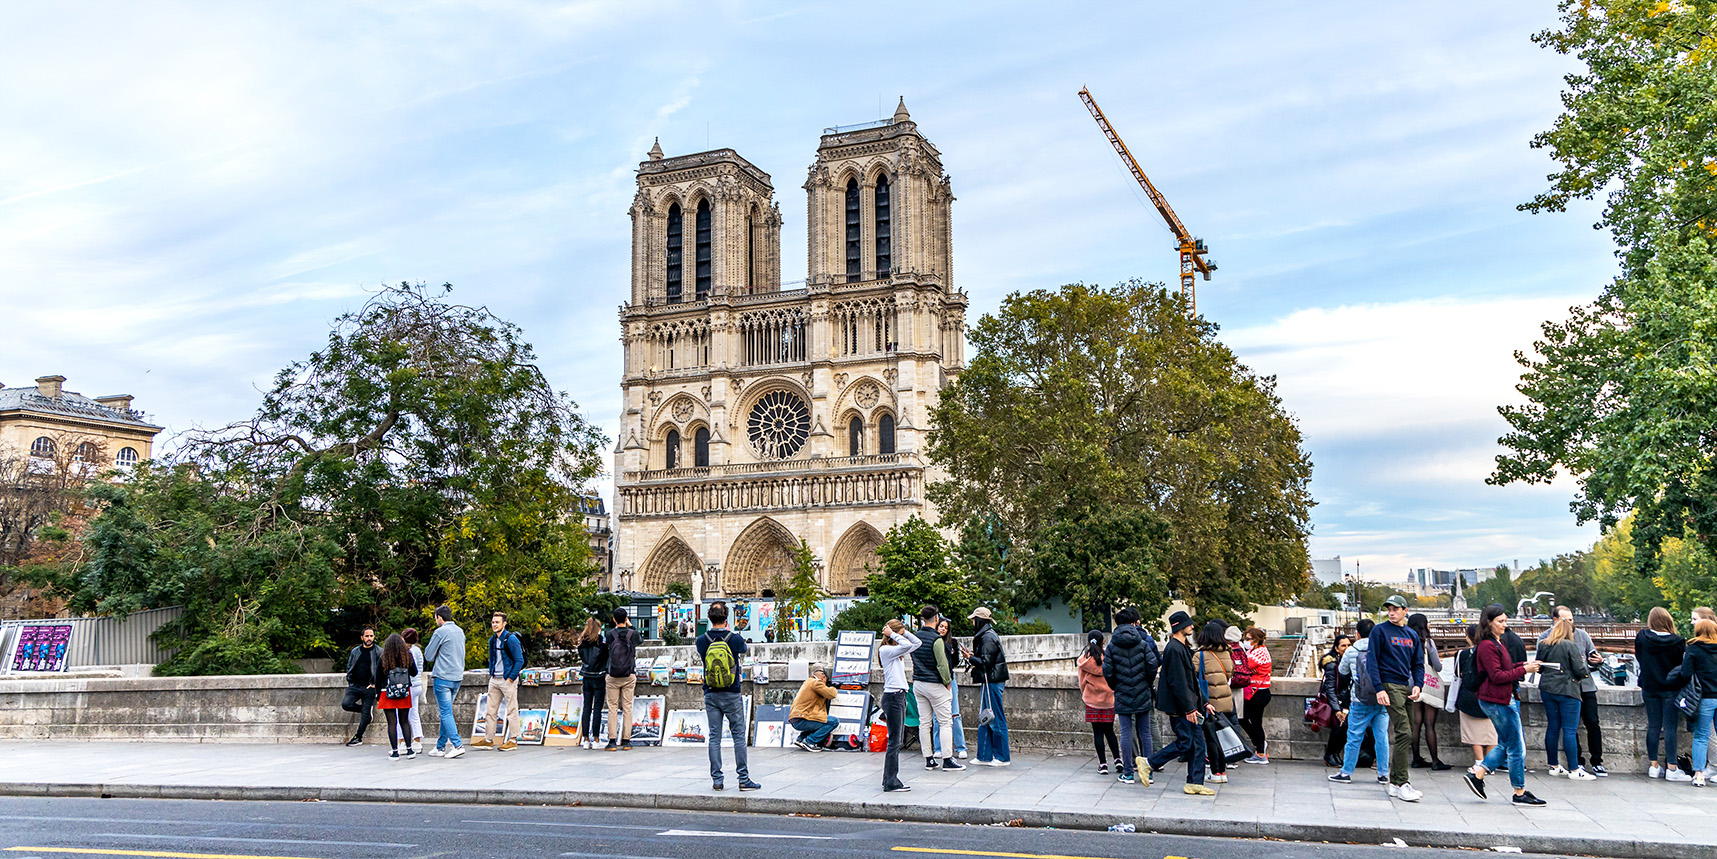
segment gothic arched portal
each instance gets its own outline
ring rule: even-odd
[[[703,566],[694,552],[677,536],[670,533],[661,540],[645,562],[638,578],[640,588],[646,593],[662,594],[670,583],[683,582],[690,586]]]
[[[851,595],[864,586],[867,575],[881,571],[877,551],[883,540],[883,536],[876,528],[865,522],[859,522],[851,527],[840,539],[831,553],[826,584],[826,589],[833,595]]]
[[[794,555],[800,542],[783,526],[769,517],[761,517],[746,528],[734,542],[723,570],[723,592],[729,595],[754,595],[778,581],[785,581],[793,575]]]

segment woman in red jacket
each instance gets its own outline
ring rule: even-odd
[[[1541,807],[1546,803],[1525,789],[1525,752],[1518,713],[1510,707],[1516,685],[1529,673],[1536,673],[1542,664],[1536,660],[1516,664],[1499,641],[1507,628],[1508,616],[1500,605],[1491,605],[1481,615],[1476,653],[1477,674],[1481,681],[1477,694],[1480,707],[1497,729],[1498,744],[1465,774],[1465,782],[1477,797],[1486,799],[1485,776],[1507,765],[1514,794],[1511,802],[1518,807]]]

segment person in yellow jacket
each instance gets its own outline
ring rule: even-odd
[[[794,745],[807,751],[823,751],[822,745],[839,724],[839,718],[828,713],[828,705],[836,696],[836,690],[828,684],[828,672],[821,666],[814,668],[799,690],[791,707],[789,715],[789,725],[800,733]]]

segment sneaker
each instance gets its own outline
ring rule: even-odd
[[[1006,767],[1011,766],[1011,760],[993,760],[990,765],[997,767]]]
[[[817,751],[818,749],[810,744],[808,741],[801,739],[795,741],[794,745],[804,751]]]
[[[1529,791],[1512,796],[1512,803],[1517,806],[1532,807],[1537,807],[1546,805],[1545,801],[1537,797]]]
[[[1097,772],[1102,775],[1107,775],[1109,772],[1108,765],[1105,763],[1100,763]]]
[[[361,736],[356,736],[346,741],[345,746],[355,746],[360,745],[363,743]]]
[[[956,758],[960,760],[965,760],[968,758],[968,754],[966,750],[963,749],[956,752]]]
[[[447,752],[446,757],[448,759],[452,759],[460,757],[464,755],[466,750],[463,746],[454,746]]]
[[[943,759],[941,767],[942,770],[964,770],[966,767],[958,763],[952,757]]]
[[[883,787],[884,792],[907,792],[911,791],[911,787],[908,785],[903,784],[893,787]]]
[[[1566,776],[1570,773],[1566,768],[1560,765],[1552,765],[1547,771],[1547,775],[1552,776]]]
[[[1205,780],[1210,783],[1222,784],[1226,784],[1228,780],[1226,774],[1212,774]]]
[[[1663,778],[1669,782],[1689,782],[1693,781],[1693,777],[1679,769],[1668,769]]]
[[[1269,762],[1268,756],[1261,754],[1254,754],[1244,760],[1244,763],[1256,765],[1267,765]]]
[[[1377,783],[1387,785],[1390,780],[1388,775],[1380,774],[1376,778]]]
[[[444,749],[438,748],[433,748],[426,752],[427,755],[433,757],[445,757],[447,753]]]
[[[409,748],[405,751],[404,758],[409,760],[417,757],[417,752],[413,749]]]
[[[603,749],[605,751],[619,751],[619,746],[614,740],[610,740]]]
[[[1418,802],[1423,796],[1422,792],[1413,787],[1409,782],[1400,786],[1400,789],[1397,795],[1399,799],[1408,802]]]
[[[1600,764],[1593,763],[1586,770],[1596,777],[1601,778],[1606,778],[1609,774],[1608,770]]]
[[[753,791],[760,790],[763,786],[759,783],[748,779],[740,782],[738,788],[741,792],[748,791]]]
[[[1664,768],[1656,763],[1650,765],[1647,775],[1651,779],[1663,778],[1664,773]]]
[[[402,754],[397,750],[391,750],[389,756],[390,760],[396,761],[400,759]]]
[[[1183,789],[1183,793],[1187,795],[1202,796],[1214,796],[1216,792],[1213,789],[1201,784],[1186,784]]]
[[[935,757],[926,757],[926,770],[937,770],[939,767]]]
[[[1389,784],[1386,791],[1391,798],[1399,798],[1401,795],[1401,786],[1393,784]]]
[[[474,739],[468,744],[473,748],[484,748],[491,747],[495,744],[493,741],[487,738],[477,738],[479,739]]]
[[[1341,784],[1351,784],[1352,778],[1350,774],[1340,772],[1327,776],[1329,781]]]
[[[1568,776],[1571,780],[1580,781],[1595,781],[1598,777],[1584,768],[1579,768],[1570,772]]]
[[[1483,780],[1469,770],[1463,774],[1463,778],[1468,787],[1476,796],[1482,800],[1487,798],[1486,790]]]
[[[633,750],[633,746],[629,739],[621,742],[619,749],[622,751],[629,751]]]
[[[712,791],[724,791],[724,782],[712,782]]]
[[[1706,773],[1702,771],[1695,774],[1691,780],[1692,786],[1698,788],[1704,788],[1707,784],[1707,780]]]
[[[1117,775],[1117,782],[1125,784],[1132,784],[1136,783],[1136,779],[1134,775],[1124,772]]]
[[[517,743],[509,739],[501,742],[496,748],[497,751],[506,751],[515,750],[518,748]]]

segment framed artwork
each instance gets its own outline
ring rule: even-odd
[[[662,741],[665,746],[706,746],[708,738],[706,714],[701,708],[694,710],[673,710],[668,713]]]
[[[519,730],[517,738],[517,742],[523,745],[544,745],[549,712],[547,709],[524,709],[519,712]]]
[[[483,724],[488,702],[488,694],[486,691],[479,694],[475,710],[471,739],[475,740],[488,737]],[[506,729],[506,708],[498,708],[496,716],[497,734],[503,736],[509,735]]]
[[[633,698],[633,720],[631,737],[633,745],[643,745],[654,746],[663,744],[663,737],[666,696],[645,696]]]
[[[766,704],[757,706],[755,713],[755,725],[753,745],[762,748],[780,748],[786,746],[790,735],[796,737],[796,732],[792,731],[788,722],[791,707],[787,706]]]
[[[543,744],[553,746],[567,746],[577,744],[581,737],[581,725],[583,697],[581,693],[560,693],[552,695],[548,711],[548,725]]]

